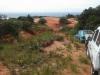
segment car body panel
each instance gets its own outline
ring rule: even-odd
[[[87,47],[88,47],[87,51],[88,49],[90,60],[91,58],[91,62],[94,69],[95,70],[97,71],[100,70],[100,44],[99,46],[96,44],[98,36],[98,35],[100,32],[100,30],[98,33],[95,41],[94,42],[94,37],[96,33],[96,32],[95,30],[94,36],[93,36],[91,41],[89,41]]]

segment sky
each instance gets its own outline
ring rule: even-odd
[[[5,12],[10,13],[14,12],[12,13],[16,12],[14,13],[20,12],[18,13],[23,12],[31,13],[34,12],[81,12],[85,9],[91,7],[95,7],[99,5],[100,5],[100,0],[0,0],[0,12],[7,13]]]

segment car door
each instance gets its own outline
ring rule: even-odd
[[[89,49],[91,61],[94,68],[94,69],[98,69],[99,65],[98,67],[99,63],[98,56],[99,46],[99,42],[98,42],[100,35],[99,30],[96,30],[94,35],[92,41],[90,41],[89,46],[90,49]]]
[[[96,42],[96,47],[95,51],[92,52],[94,52],[93,55],[94,65],[96,69],[100,69],[100,33],[99,31]]]
[[[91,60],[93,59],[93,55],[95,54],[97,48],[96,43],[96,41],[99,31],[100,30],[96,30],[93,36],[91,41],[89,41],[88,48]]]

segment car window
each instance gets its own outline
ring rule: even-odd
[[[96,39],[99,31],[98,29],[95,33],[93,40],[96,41]]]
[[[94,33],[90,30],[86,30],[85,29],[84,34],[92,34]]]
[[[87,33],[84,31],[83,34],[84,35]]]
[[[90,31],[85,32],[88,34],[92,34],[92,31],[88,30]]]
[[[99,47],[100,44],[100,33],[99,33],[96,43]]]

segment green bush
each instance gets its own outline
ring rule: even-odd
[[[71,65],[71,69],[74,74],[77,74],[78,72],[78,66],[75,64],[71,64],[70,67]]]
[[[80,55],[79,58],[80,63],[86,64],[90,64],[89,59],[86,57]]]

